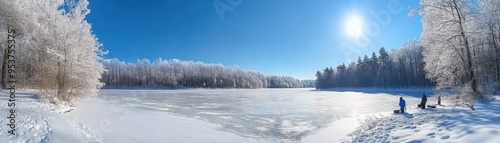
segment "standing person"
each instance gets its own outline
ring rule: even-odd
[[[399,113],[404,113],[404,109],[406,104],[404,99],[401,97],[400,96],[399,106],[401,107],[400,111],[402,111]]]
[[[438,96],[438,105],[441,105],[441,98],[442,97]]]
[[[427,98],[425,94],[425,92],[422,97],[421,104],[421,109],[425,109],[426,104],[427,100]]]

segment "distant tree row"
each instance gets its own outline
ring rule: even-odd
[[[316,80],[311,80],[313,79],[309,80],[301,80],[302,83],[304,88],[312,88],[316,87]]]
[[[359,57],[357,61],[349,63],[348,65],[344,64],[337,66],[336,69],[329,67],[326,68],[322,71],[317,71],[316,76],[317,77],[316,84],[316,88],[352,87],[427,87],[432,85],[430,81],[425,78],[424,66],[422,52],[424,48],[417,40],[412,40],[403,44],[403,46],[397,50],[393,50],[389,54],[384,47],[380,48],[378,57],[374,51],[371,56],[365,55],[363,58]]]
[[[266,76],[260,72],[244,70],[237,67],[226,67],[220,64],[206,64],[201,62],[185,61],[181,61],[176,59],[170,60],[163,60],[160,58],[151,63],[148,59],[143,59],[133,63],[126,63],[117,59],[109,59],[104,61],[104,65],[107,72],[103,74],[102,82],[104,82],[106,87],[117,88],[128,88],[132,87],[139,88],[182,88],[186,87],[199,88],[299,88],[304,87],[303,82],[294,78],[286,76]]]

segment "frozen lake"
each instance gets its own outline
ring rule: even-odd
[[[101,90],[98,97],[102,99],[130,104],[139,108],[163,112],[168,112],[174,114],[203,120],[220,125],[222,130],[235,133],[244,137],[259,138],[274,141],[299,141],[304,137],[313,132],[325,127],[331,123],[342,118],[385,112],[390,112],[398,108],[399,97],[402,96],[406,99],[408,105],[417,105],[423,92],[429,95],[430,91],[425,89],[409,90],[402,90],[398,89],[392,90],[381,89],[345,90],[317,91],[313,89],[204,89],[182,90],[114,90],[106,89]],[[429,98],[430,103],[434,103],[434,97]]]

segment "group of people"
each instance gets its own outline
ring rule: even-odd
[[[427,98],[425,94],[425,92],[422,96],[421,103],[417,106],[420,107],[421,109],[425,109],[426,107]],[[400,112],[400,113],[404,113],[404,111],[406,104],[405,99],[404,101],[403,97],[400,97],[399,106],[401,107]],[[441,99],[439,95],[438,97],[438,102],[439,106],[441,103]]]

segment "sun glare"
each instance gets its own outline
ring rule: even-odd
[[[363,24],[362,19],[356,16],[353,16],[349,18],[346,23],[345,28],[347,34],[352,37],[358,37],[362,34],[363,30]]]

